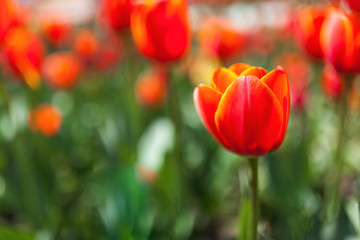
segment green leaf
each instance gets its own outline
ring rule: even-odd
[[[250,210],[251,204],[249,200],[247,199],[245,199],[242,204],[241,210],[239,213],[239,225],[240,229],[239,234],[238,236],[239,240],[245,240],[249,238],[249,231],[248,231],[250,227]]]

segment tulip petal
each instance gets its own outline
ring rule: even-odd
[[[266,70],[261,67],[251,67],[249,68],[248,68],[242,72],[239,76],[248,76],[250,75],[258,77],[260,79],[268,73]]]
[[[216,127],[214,117],[216,111],[218,107],[219,102],[222,96],[222,94],[215,89],[205,85],[201,84],[195,88],[193,97],[194,101],[195,107],[203,123],[207,129],[213,136],[217,141],[225,147],[227,146],[226,142],[224,141]]]
[[[229,145],[228,149],[239,154],[249,156],[260,156],[265,154],[271,150],[276,142],[283,123],[283,115],[281,107],[276,97],[266,85],[254,76],[243,76],[234,81],[228,88],[219,102],[218,109],[215,114],[215,122],[218,130]]]
[[[243,63],[239,63],[231,65],[228,69],[234,72],[238,76],[245,70],[251,67],[250,65]]]
[[[226,68],[222,68],[218,69],[214,72],[212,80],[212,86],[214,87],[222,93],[224,93],[228,86],[235,80],[236,80],[237,76],[235,73]]]
[[[278,140],[273,149],[274,150],[276,150],[281,144],[284,138],[287,128],[289,116],[290,108],[290,107],[289,84],[286,72],[285,71],[281,66],[278,66],[277,68],[262,78],[261,81],[269,87],[275,95],[282,108],[283,115],[282,120],[283,118],[283,124],[281,132],[279,134]]]

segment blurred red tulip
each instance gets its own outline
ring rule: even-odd
[[[1,0],[0,6],[0,43],[3,41],[6,35],[11,28],[18,26],[21,22],[21,20],[19,14],[19,7],[16,1],[14,0]]]
[[[229,20],[217,17],[212,17],[205,20],[202,24],[199,31],[198,36],[199,41],[200,45],[204,52],[212,56],[216,56],[220,58],[227,58],[238,53],[243,49],[244,45],[244,37]]]
[[[322,81],[322,88],[326,95],[334,99],[339,99],[343,91],[344,86],[342,77],[341,76],[334,68],[334,67],[329,64],[327,64],[324,68],[323,72]]]
[[[188,12],[187,5],[185,0],[165,0],[153,1],[140,1],[135,4],[133,10],[131,17],[131,30],[135,42],[140,51],[146,56],[162,62],[166,62],[176,60],[183,56],[189,47],[190,45],[190,23],[188,17]]]
[[[52,86],[57,89],[68,89],[72,87],[77,81],[79,77],[82,67],[81,62],[75,54],[68,52],[64,52],[62,53],[54,53],[46,57],[43,63],[42,70],[44,76],[48,83]]]
[[[320,45],[320,33],[323,22],[327,13],[327,8],[319,6],[308,5],[298,11],[297,16],[295,27],[295,34],[297,39],[299,43],[309,55],[318,58],[322,58],[323,54]]]
[[[349,73],[355,73],[360,72],[360,45],[358,40],[360,39],[360,16],[356,14],[351,14],[349,15],[337,8],[332,8],[325,20],[321,32],[321,46],[324,53],[324,59],[333,65],[337,71]]]
[[[62,117],[60,111],[55,107],[49,104],[43,104],[39,106],[31,111],[30,111],[28,119],[29,123],[29,128],[34,132],[38,131],[45,135],[49,137],[52,136],[56,135],[60,128],[62,123]]]
[[[167,89],[167,75],[164,68],[157,66],[149,71],[143,76],[138,79],[136,83],[135,89],[136,97],[137,101],[142,105],[146,107],[153,107],[151,108],[157,107],[162,103],[166,95]]]
[[[207,129],[222,146],[231,151],[238,154],[248,156],[260,156],[279,148],[284,138],[287,128],[290,107],[289,84],[285,70],[279,66],[276,69],[269,73],[261,67],[252,67],[246,64],[233,64],[228,68],[222,68],[215,71],[213,77],[211,87],[200,84],[194,91],[194,100],[196,109]]]
[[[21,28],[17,28],[10,31],[7,35],[4,42],[3,50],[3,54],[5,67],[9,69],[14,75],[24,81],[32,88],[36,88],[39,86],[41,77],[40,74],[40,69],[43,57],[43,47],[42,43],[38,37],[32,33],[27,30]]]
[[[120,37],[114,36],[110,36],[102,43],[96,56],[94,60],[94,66],[97,70],[102,71],[103,71],[115,65],[120,60],[122,52],[124,49],[124,44]]]
[[[351,10],[355,12],[360,13],[360,1],[358,0],[343,0],[348,6]]]
[[[99,41],[96,35],[91,30],[87,29],[85,29],[78,33],[75,40],[74,47],[75,51],[86,61],[92,61],[96,55],[99,49]]]
[[[58,45],[64,44],[68,39],[69,41],[69,36],[71,32],[71,26],[69,22],[64,19],[57,17],[55,18],[47,18],[42,21],[42,29],[43,33],[50,43],[57,46]]]
[[[280,61],[282,65],[286,70],[289,79],[290,85],[291,100],[291,104],[294,108],[301,109],[305,107],[307,101],[308,95],[307,87],[309,83],[310,77],[310,65],[305,59],[298,55],[294,54],[289,54],[283,57],[282,57]]]
[[[103,0],[101,1],[100,12],[100,20],[102,21],[113,29],[117,31],[130,27],[130,22],[131,4],[132,0]]]

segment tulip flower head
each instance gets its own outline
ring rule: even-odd
[[[322,81],[322,88],[325,94],[331,98],[334,99],[338,99],[342,96],[344,86],[343,82],[344,80],[339,73],[335,70],[333,66],[329,64],[327,64],[324,68],[323,72]]]
[[[19,14],[19,7],[16,1],[14,0],[2,0],[0,6],[0,43],[3,41],[6,35],[9,31],[11,29],[21,24],[21,20]]]
[[[348,73],[360,73],[360,46],[359,42],[360,36],[360,16],[357,14],[347,14],[340,9],[334,7],[329,12],[323,24],[321,32],[321,45],[324,55],[325,60],[333,65],[337,71]]]
[[[198,36],[200,45],[204,52],[211,56],[215,56],[221,58],[227,58],[240,52],[244,45],[244,37],[229,20],[224,19],[216,17],[212,17],[205,20],[200,28]]]
[[[148,57],[161,62],[167,62],[179,59],[181,57],[185,54],[190,44],[190,25],[188,15],[187,5],[185,0],[150,0],[146,1],[137,1],[134,5],[131,17],[131,31],[136,44],[141,53]]]
[[[36,88],[39,86],[41,77],[40,74],[40,70],[44,52],[42,43],[39,38],[32,33],[24,29],[20,28],[17,28],[10,31],[7,35],[4,42],[3,51],[5,60],[4,63],[14,75],[14,76],[19,78],[23,81],[27,83],[31,88]]]
[[[72,87],[77,81],[81,72],[82,66],[81,62],[75,54],[64,52],[66,53],[54,53],[46,57],[43,63],[42,70],[44,76],[48,83],[53,87],[57,89],[68,89]]]
[[[261,67],[252,67],[246,64],[241,63],[232,65],[228,68],[222,68],[215,71],[212,80],[211,86],[201,85],[197,86],[194,91],[194,99],[195,107],[206,128],[223,147],[235,153],[246,156],[261,156],[269,152],[274,151],[279,148],[284,138],[287,128],[290,107],[289,86],[287,75],[284,69],[280,66],[269,73]]]
[[[116,31],[120,31],[126,28],[130,28],[130,22],[131,4],[132,0],[103,0],[101,1],[100,10],[100,20],[110,27],[114,30]]]
[[[78,54],[81,57],[86,61],[92,61],[97,53],[99,49],[99,41],[97,37],[91,30],[85,29],[78,33],[75,40],[74,47],[75,50]]]
[[[310,56],[321,59],[323,55],[320,45],[320,33],[323,22],[327,13],[327,8],[309,5],[301,9],[300,9],[297,15],[295,31],[297,39],[299,43]]]
[[[62,123],[62,117],[60,111],[56,107],[49,104],[42,104],[35,109],[30,112],[28,117],[29,123],[29,128],[34,132],[38,131],[45,135],[46,136],[50,137],[56,135],[59,130]]]
[[[343,0],[348,7],[353,11],[359,13],[360,13],[360,1],[358,0]]]
[[[56,46],[63,44],[68,40],[71,32],[71,27],[70,23],[66,20],[59,17],[54,18],[48,17],[50,18],[45,18],[42,23],[42,29],[43,33],[50,43],[51,43]]]

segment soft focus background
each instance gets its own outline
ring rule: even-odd
[[[341,205],[336,211],[336,217],[328,216],[325,190],[336,167],[332,162],[337,142],[342,82],[332,75],[326,77],[323,62],[307,54],[295,32],[306,23],[298,23],[298,10],[309,4],[329,4],[329,1],[259,1],[193,0],[188,2],[191,37],[190,47],[182,57],[165,64],[142,55],[135,44],[128,26],[116,25],[117,17],[131,13],[122,6],[118,10],[102,6],[107,1],[87,0],[0,0],[0,240],[101,239],[185,239],[212,240],[243,239],[249,212],[248,168],[246,159],[224,150],[205,129],[194,108],[193,89],[200,83],[210,84],[212,74],[216,68],[240,62],[263,67],[269,71],[281,64],[286,70],[290,80],[292,108],[287,136],[279,150],[261,158],[259,172],[261,211],[259,230],[263,239],[355,240],[360,238],[359,198],[360,145],[359,98],[356,81],[349,102],[350,114],[346,139],[343,150],[344,168],[340,178]],[[163,29],[159,22],[158,31]]]

